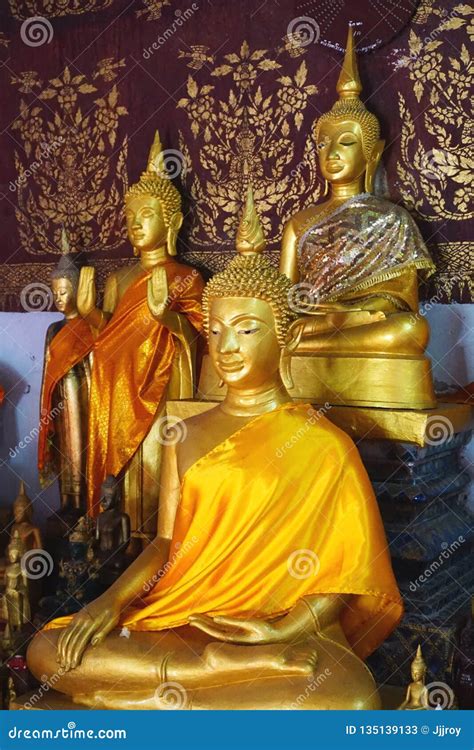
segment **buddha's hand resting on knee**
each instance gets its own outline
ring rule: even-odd
[[[98,598],[75,614],[70,624],[59,636],[57,650],[57,661],[66,672],[80,665],[85,649],[90,645],[94,646],[100,643],[118,624],[121,612],[120,606],[105,594]]]
[[[278,629],[272,623],[262,619],[242,619],[220,616],[213,617],[201,614],[190,615],[188,622],[191,626],[196,627],[213,637],[219,640],[228,642],[242,644],[267,644],[279,642],[281,639],[281,635]]]

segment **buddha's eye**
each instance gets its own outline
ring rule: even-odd
[[[211,329],[210,332],[211,336],[212,334],[213,336],[218,335],[219,332],[218,329]]]
[[[259,328],[245,328],[238,331],[239,334],[248,335],[254,334],[254,333],[258,332]]]
[[[347,139],[346,140],[342,140],[341,139],[340,144],[344,146],[349,146],[353,145],[358,142],[355,140],[351,140]]]

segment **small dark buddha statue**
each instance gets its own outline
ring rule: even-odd
[[[128,515],[120,510],[120,484],[113,475],[108,475],[101,486],[100,499],[101,512],[96,521],[96,553],[99,561],[113,580],[121,573],[126,565],[125,555],[130,539],[130,519]]]

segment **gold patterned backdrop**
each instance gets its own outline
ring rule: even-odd
[[[321,187],[312,132],[315,119],[333,103],[348,19],[354,23],[359,46],[364,99],[380,119],[387,144],[379,183],[384,194],[408,207],[419,224],[439,269],[426,295],[441,302],[472,300],[472,154],[473,128],[469,93],[472,75],[468,56],[474,30],[474,10],[465,4],[439,0],[401,4],[398,18],[384,17],[374,29],[373,5],[338,2],[340,12],[328,16],[327,3],[277,3],[175,2],[171,0],[8,0],[9,7],[0,11],[0,80],[2,87],[0,178],[0,204],[4,230],[1,254],[0,302],[3,309],[21,309],[21,292],[27,284],[48,283],[49,272],[59,256],[61,227],[66,227],[73,249],[82,251],[97,268],[101,286],[108,272],[132,258],[124,228],[122,205],[127,184],[142,171],[155,128],[160,128],[171,172],[182,193],[186,210],[180,250],[184,258],[210,273],[222,267],[233,248],[237,220],[247,182],[251,179],[272,259],[277,262],[283,225],[293,213],[320,197]]]

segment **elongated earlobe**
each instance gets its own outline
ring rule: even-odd
[[[285,347],[281,350],[280,365],[280,374],[284,385],[287,390],[293,389],[294,385],[291,373],[291,354],[289,350]]]

